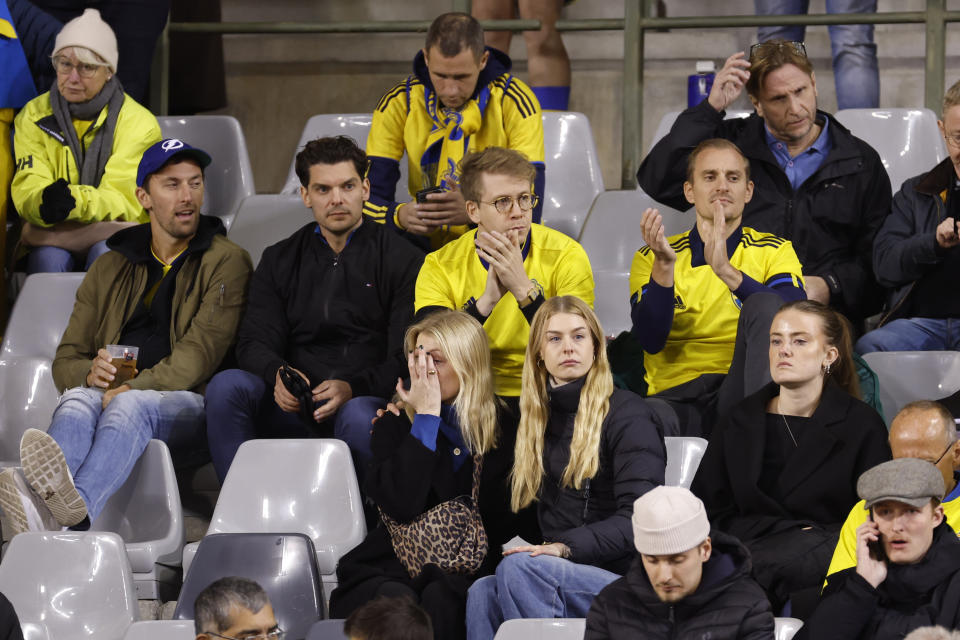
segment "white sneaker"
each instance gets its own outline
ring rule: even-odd
[[[49,510],[62,526],[72,526],[82,522],[87,515],[87,508],[75,485],[62,451],[58,443],[46,432],[35,429],[27,429],[21,438],[20,451],[23,474],[31,487],[44,502]]]
[[[12,530],[10,537],[19,533],[27,531],[60,531],[62,527],[58,522],[44,502],[31,488],[27,482],[20,468],[7,468],[0,472],[0,505]]]

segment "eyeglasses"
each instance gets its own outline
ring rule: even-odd
[[[945,135],[944,138],[947,144],[951,144],[955,147],[960,148],[960,134],[954,134],[950,135]]]
[[[951,442],[936,461],[932,463],[934,464],[934,466],[938,465],[945,455],[954,447],[955,443],[956,442]]]
[[[770,56],[774,51],[778,51],[784,47],[792,48],[793,52],[806,59],[807,55],[804,42],[798,41],[772,41],[770,42],[759,43],[751,45],[749,52],[749,60],[751,63],[760,61]]]
[[[248,635],[238,638],[224,635],[210,631],[204,632],[208,635],[215,636],[224,640],[282,640],[285,636],[285,632],[278,627],[270,632],[252,635]]]
[[[90,78],[94,76],[99,68],[106,65],[87,63],[82,63],[74,64],[69,59],[62,56],[57,56],[52,59],[53,65],[58,74],[66,75],[70,75],[75,68],[81,78]]]
[[[504,196],[492,202],[482,202],[480,203],[493,205],[499,213],[506,214],[511,211],[515,202],[521,211],[528,211],[534,208],[537,204],[539,200],[537,196],[533,194],[526,193],[519,195],[516,199],[512,196]]]

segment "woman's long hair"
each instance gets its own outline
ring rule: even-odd
[[[405,347],[408,352],[416,348],[419,336],[424,333],[431,335],[437,342],[456,375],[459,383],[459,391],[453,403],[462,436],[467,447],[473,454],[485,454],[496,447],[498,435],[497,401],[494,389],[489,348],[486,333],[478,322],[466,313],[449,310],[443,310],[432,313],[409,327],[405,335]],[[413,420],[413,409],[407,406],[406,411],[409,418]]]
[[[574,296],[561,296],[548,299],[534,315],[523,368],[520,402],[521,414],[516,443],[512,482],[511,508],[518,512],[537,498],[545,472],[543,458],[544,435],[549,416],[548,373],[544,366],[541,351],[549,319],[560,313],[575,314],[583,318],[593,340],[594,363],[588,372],[580,397],[570,449],[569,460],[561,479],[561,486],[580,489],[584,481],[594,476],[598,470],[602,425],[609,411],[609,401],[614,388],[612,375],[606,353],[604,335],[596,315],[586,303]]]
[[[838,351],[838,357],[824,373],[824,384],[835,384],[854,397],[860,399],[861,393],[856,364],[853,358],[853,348],[852,335],[848,320],[838,312],[819,302],[811,300],[801,300],[787,303],[778,310],[777,315],[789,310],[793,310],[812,315],[818,318],[827,345],[835,347]]]

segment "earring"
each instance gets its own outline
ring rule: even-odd
[[[537,367],[542,369],[544,365],[544,362],[542,358],[538,358],[536,363]]]
[[[826,364],[822,366],[823,375],[825,376],[830,374],[831,367],[831,363],[826,363]]]

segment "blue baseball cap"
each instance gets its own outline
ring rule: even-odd
[[[203,169],[211,164],[212,160],[209,154],[202,150],[194,147],[176,138],[162,140],[154,144],[144,152],[137,171],[136,186],[142,187],[151,174],[155,173],[174,158],[180,156],[186,156],[194,159]]]

